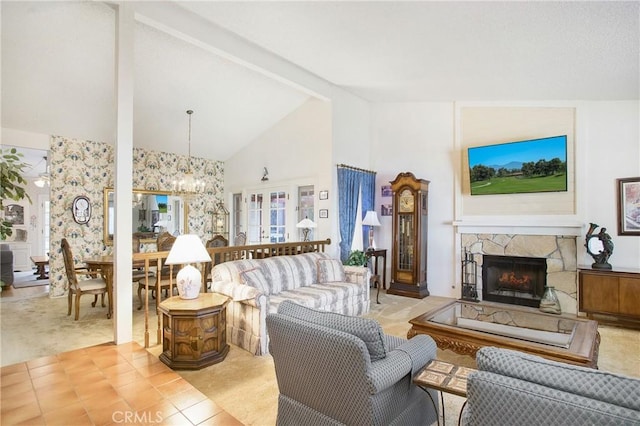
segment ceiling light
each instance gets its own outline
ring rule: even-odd
[[[186,112],[189,118],[188,137],[188,168],[182,180],[173,182],[173,194],[184,197],[189,197],[204,192],[205,187],[205,183],[196,179],[191,169],[191,115],[193,114],[193,110],[187,110]]]
[[[46,172],[44,173],[40,173],[38,178],[34,181],[34,183],[37,187],[42,188],[46,185],[49,186],[50,184],[49,170],[49,166],[47,160],[47,156],[43,157],[45,162],[47,163],[46,168]]]

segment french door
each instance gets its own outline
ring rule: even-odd
[[[274,190],[249,192],[247,199],[247,213],[248,217],[247,224],[247,244],[261,244],[285,242],[288,238],[286,226],[288,193],[283,189],[272,189]]]

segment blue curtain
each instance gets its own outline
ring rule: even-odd
[[[342,166],[338,166],[339,229],[341,238],[340,247],[340,256],[342,261],[346,260],[350,254],[356,220],[357,203],[360,188],[362,192],[362,215],[364,216],[368,210],[373,210],[375,199],[375,173],[367,171]],[[367,246],[363,240],[363,247]]]
[[[367,211],[374,210],[375,206],[375,174],[370,172],[364,172],[361,177],[362,205],[362,213],[363,219],[365,215],[366,215]],[[368,235],[369,228],[368,226],[363,235],[363,247],[367,248],[369,244]]]

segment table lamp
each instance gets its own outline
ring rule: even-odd
[[[295,226],[298,228],[302,228],[303,236],[303,241],[309,241],[309,240],[308,236],[311,228],[316,228],[317,226],[315,223],[306,217],[302,220]]]
[[[179,294],[182,299],[194,299],[199,296],[201,284],[202,284],[201,273],[198,269],[191,265],[191,263],[204,262],[210,262],[211,258],[198,235],[192,234],[187,234],[178,236],[171,249],[165,263],[169,265],[174,264],[186,264],[178,273],[176,277],[176,282]]]
[[[376,249],[374,238],[374,227],[381,226],[381,225],[378,219],[376,211],[367,211],[364,219],[363,220],[362,224],[369,226],[369,249]]]

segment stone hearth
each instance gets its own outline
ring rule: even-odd
[[[478,294],[482,294],[482,255],[517,256],[545,258],[547,263],[547,285],[555,287],[563,313],[577,314],[577,249],[575,236],[545,235],[480,234],[460,234],[462,251],[467,250],[474,255],[474,259],[478,264],[477,276]]]

